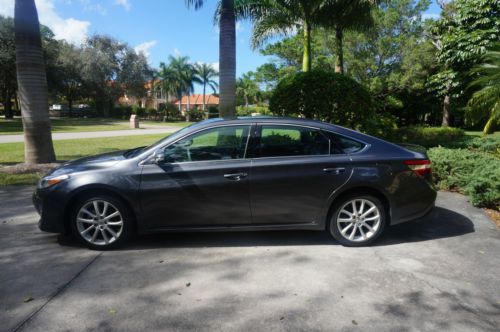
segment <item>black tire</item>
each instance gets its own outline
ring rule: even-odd
[[[129,208],[119,199],[111,195],[105,194],[89,194],[80,198],[73,206],[69,222],[72,235],[83,245],[94,250],[104,250],[115,249],[127,243],[135,234],[135,219]],[[121,232],[117,232],[118,236],[110,243],[97,244],[90,242],[79,232],[77,219],[80,210],[88,204],[93,204],[94,201],[107,202],[110,207],[118,211],[121,217],[122,225]],[[112,239],[115,238],[107,231],[105,233],[112,236],[108,237]],[[99,230],[101,238],[104,240],[102,234],[102,230]],[[92,227],[96,228],[99,227],[95,225]],[[115,228],[119,226],[111,226]],[[94,228],[91,232],[95,232]],[[95,213],[95,210],[91,211]],[[104,224],[103,227],[107,227]]]
[[[343,197],[335,202],[332,207],[332,211],[329,222],[329,230],[334,239],[344,246],[351,247],[360,247],[372,244],[384,231],[386,222],[386,214],[383,205],[378,198],[370,195],[357,194],[354,194]],[[351,231],[350,230],[359,226],[356,226],[356,221],[350,222],[343,222],[339,225],[337,221],[342,209],[348,204],[352,207],[351,202],[354,200],[363,200],[368,201],[376,207],[380,218],[378,225],[373,232],[368,229],[367,226],[360,226],[362,230],[366,234],[370,234],[369,238],[364,240],[360,239],[356,239],[356,237],[352,240],[341,234],[340,225],[347,225],[343,227],[347,227],[351,222],[353,226],[345,233],[350,235]],[[358,227],[354,234],[361,238],[361,232]],[[367,215],[367,219],[373,218],[376,215],[373,212]],[[371,221],[366,221],[370,227],[376,225],[371,223]],[[343,211],[341,216],[348,216]]]

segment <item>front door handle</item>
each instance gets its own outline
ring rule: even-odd
[[[224,174],[224,178],[228,179],[229,180],[233,180],[238,181],[248,176],[248,174],[243,172],[237,172],[239,173],[234,173]]]
[[[324,168],[323,171],[327,173],[331,173],[338,174],[345,172],[345,168],[338,167],[340,168]]]

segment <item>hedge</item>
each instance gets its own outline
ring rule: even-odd
[[[500,159],[492,154],[464,149],[451,149],[440,147],[428,149],[428,154],[433,164],[433,177],[435,182],[440,189],[453,190],[457,190],[469,196],[472,203],[476,206],[492,208],[498,210],[500,207]]]

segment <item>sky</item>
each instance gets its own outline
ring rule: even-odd
[[[35,0],[39,15],[40,22],[52,29],[57,39],[63,39],[76,44],[80,43],[88,36],[94,34],[105,34],[126,42],[137,50],[144,52],[148,57],[151,66],[157,68],[161,61],[166,62],[169,55],[176,55],[188,56],[192,62],[206,62],[218,67],[218,30],[213,23],[213,16],[217,0],[207,0],[203,8],[197,11],[187,8],[184,0]],[[251,24],[247,22],[237,22],[237,76],[254,69],[269,60],[262,55],[256,50],[252,50],[250,44]],[[0,0],[0,15],[13,16],[14,8],[14,0]],[[424,18],[433,18],[439,15],[440,10],[434,1],[424,15]]]

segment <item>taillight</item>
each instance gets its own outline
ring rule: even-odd
[[[431,174],[432,170],[431,169],[431,162],[428,160],[406,160],[408,161],[404,161],[404,164],[408,166],[412,171],[421,176],[424,176],[428,174]]]

